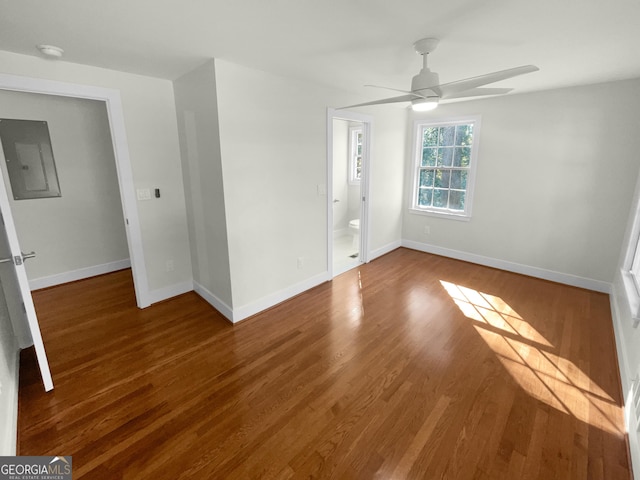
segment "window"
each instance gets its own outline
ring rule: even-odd
[[[363,140],[363,131],[362,127],[351,127],[349,130],[349,184],[358,184],[361,178],[362,170]]]
[[[477,160],[477,150],[480,122],[478,117],[468,117],[463,119],[425,123],[421,121],[416,122],[415,127],[415,150],[414,185],[411,203],[411,208],[413,212],[450,216],[463,219],[471,217],[472,190]]]

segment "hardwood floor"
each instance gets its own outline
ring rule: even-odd
[[[608,296],[401,248],[235,326],[230,324],[193,292],[143,310],[136,309],[129,270],[35,292],[34,296],[56,388],[48,394],[43,391],[33,355],[23,354],[20,376],[19,447],[20,455],[73,455],[74,479],[247,479],[251,478],[438,479],[631,479],[621,408],[621,398]]]

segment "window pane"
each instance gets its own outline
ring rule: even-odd
[[[460,191],[451,190],[449,198],[449,209],[455,210],[464,211],[465,193],[466,192]]]
[[[422,187],[431,187],[433,186],[435,170],[431,169],[427,169],[429,170],[422,170],[420,171],[420,175],[419,186]]]
[[[449,126],[447,127],[439,127],[439,146],[453,146],[454,144],[455,126]]]
[[[473,124],[467,125],[458,125],[456,128],[456,135],[455,146],[471,146],[473,137]]]
[[[447,208],[448,200],[448,195],[449,191],[446,189],[433,189],[433,206],[440,208]]]
[[[475,168],[476,158],[475,146],[477,142],[473,135],[480,133],[471,117],[460,122],[455,120],[450,123],[426,123],[418,124],[414,134],[418,135],[417,163],[413,171],[413,179],[416,191],[412,207],[427,212],[431,211],[439,215],[466,215],[471,207],[471,191],[472,172]],[[467,199],[469,204],[467,209]]]
[[[432,200],[433,189],[429,188],[421,188],[419,189],[418,198],[418,205],[424,207],[431,206]]]
[[[458,189],[465,190],[467,186],[467,181],[468,171],[464,170],[453,170],[451,173],[451,179],[450,188],[454,189]]]
[[[453,165],[459,167],[468,167],[470,163],[471,148],[467,147],[456,147],[454,155]]]
[[[436,166],[437,148],[424,148],[423,150],[421,166]]]
[[[430,127],[425,129],[424,128],[423,141],[423,147],[433,146],[437,146],[438,138],[438,127]]]
[[[438,166],[451,166],[452,162],[453,152],[453,148],[438,148]]]
[[[450,171],[448,170],[436,170],[435,173],[435,187],[449,188],[450,178]]]

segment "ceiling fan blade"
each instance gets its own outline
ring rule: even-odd
[[[384,99],[352,105],[337,108],[337,110],[366,106],[382,104],[396,103],[403,102],[407,102],[415,99],[416,98],[423,98],[418,95],[413,94],[406,95]]]
[[[376,88],[399,92],[409,94],[413,94],[418,98],[424,98],[424,97],[411,91],[403,90],[389,87],[374,85],[368,84],[363,86],[367,87]]]
[[[452,98],[451,95],[485,85],[514,77],[520,75],[534,72],[540,69],[533,65],[526,65],[483,75],[443,84],[429,88],[439,94],[443,98]]]
[[[510,92],[514,89],[510,88],[473,88],[457,93],[452,93],[448,95],[442,97],[442,99],[452,99],[474,97],[484,96],[491,95],[502,95]]]

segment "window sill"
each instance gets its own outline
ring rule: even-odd
[[[632,277],[629,271],[622,270],[621,272],[624,288],[624,295],[628,303],[633,322],[633,328],[637,328],[640,323],[640,296],[637,291]]]
[[[409,213],[420,215],[451,219],[452,220],[463,221],[467,222],[471,220],[471,216],[467,214],[457,214],[445,211],[429,210],[418,209],[414,208],[410,208]]]

